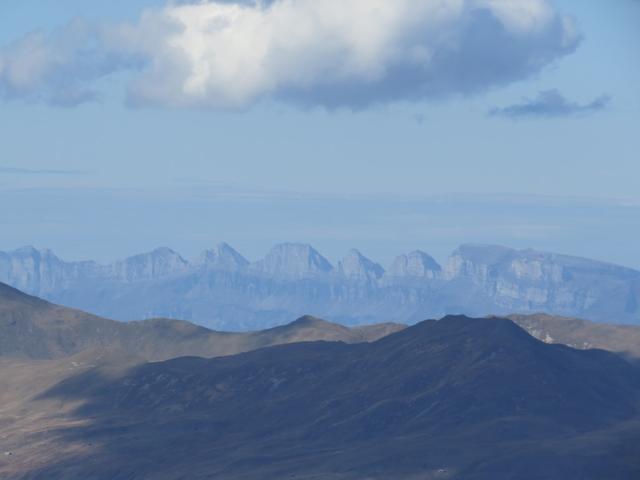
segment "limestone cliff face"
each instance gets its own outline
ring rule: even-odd
[[[183,273],[188,269],[188,262],[182,258],[179,254],[168,248],[160,248],[148,253],[134,256],[114,264],[106,276],[110,276],[113,280],[125,282],[134,282],[142,280],[150,280]]]
[[[204,251],[193,263],[196,268],[200,267],[205,270],[234,271],[238,271],[244,269],[249,265],[249,261],[229,245],[225,243],[221,243],[214,249]]]
[[[399,277],[410,277],[428,279],[438,279],[442,274],[442,268],[431,256],[421,251],[415,251],[408,254],[399,256],[395,259],[391,267],[388,272],[390,276]]]
[[[384,275],[385,271],[383,267],[362,255],[358,250],[353,249],[339,262],[339,270],[344,278],[357,282],[374,282],[380,279]]]
[[[267,255],[264,259],[257,262],[251,266],[251,270],[259,274],[276,278],[288,278],[293,279],[310,278],[323,275],[332,272],[333,268],[329,261],[325,258],[310,245],[289,243],[276,245]]]
[[[500,247],[465,245],[456,250],[450,258],[445,269],[446,279],[463,279],[478,287],[503,310],[522,311],[549,311],[573,315],[581,315],[603,320],[605,315],[637,314],[637,307],[633,308],[638,295],[638,284],[640,272],[622,267],[580,258],[530,250],[517,251]]]
[[[8,253],[0,252],[0,280],[28,293],[48,295],[65,288],[70,284],[101,275],[101,268],[94,262],[64,262],[49,250],[38,250],[33,247],[29,246]]]
[[[387,270],[355,250],[349,252],[335,267],[310,245],[284,244],[275,247],[261,260],[251,263],[229,245],[222,244],[190,262],[172,250],[164,248],[107,265],[99,265],[94,262],[64,262],[49,251],[30,247],[0,254],[0,281],[49,300],[122,320],[156,317],[172,317],[195,321],[211,327],[238,330],[263,328],[283,323],[308,313],[332,320],[354,324],[385,321],[413,322],[454,312],[474,315],[539,312],[580,317],[603,322],[640,324],[640,271],[590,260],[530,250],[519,251],[503,247],[464,244],[452,254],[443,267],[427,254],[419,251],[399,256]]]

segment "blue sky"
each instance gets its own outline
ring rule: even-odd
[[[170,61],[152,45],[136,50],[162,24],[151,15],[161,8],[182,8],[159,0],[113,2],[6,0],[0,6],[0,59],[34,59],[39,51],[23,47],[31,32],[42,32],[47,58],[63,58],[63,66],[17,85],[0,67],[0,140],[1,250],[28,243],[53,248],[67,258],[111,259],[166,244],[189,255],[225,239],[255,257],[280,240],[309,241],[334,258],[354,245],[382,261],[413,247],[442,256],[461,242],[492,242],[521,247],[529,246],[585,255],[640,267],[640,255],[632,239],[640,233],[640,165],[637,159],[640,146],[640,1],[624,0],[606,2],[570,0],[547,2],[556,18],[572,17],[576,31],[571,38],[533,31],[513,57],[492,41],[435,64],[428,88],[410,80],[420,76],[405,65],[394,73],[403,44],[372,50],[376,55],[332,58],[333,52],[314,53],[327,37],[324,29],[314,33],[307,48],[276,59],[265,71],[229,82],[226,69],[209,76],[205,94],[186,94],[182,63]],[[425,44],[439,53],[437,39],[461,26],[443,20],[443,24],[419,23],[415,32],[431,29]],[[104,29],[110,32],[109,45],[74,53],[66,64],[67,43],[92,45]],[[127,21],[135,41],[113,40],[113,30]],[[367,81],[379,64],[390,74],[373,89]],[[160,73],[134,66],[139,57],[162,66]],[[353,60],[347,81],[332,72]],[[227,47],[227,63],[250,54]],[[496,76],[482,77],[484,64],[493,64]],[[530,70],[529,63],[545,54],[543,65]],[[301,7],[289,16],[304,19],[307,11]],[[518,15],[510,25],[519,26],[524,15]],[[522,4],[541,4],[543,0],[522,0]],[[374,45],[376,36],[362,37]],[[65,88],[79,83],[78,92]],[[428,4],[415,0],[415,8]]]

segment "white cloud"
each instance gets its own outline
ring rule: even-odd
[[[0,93],[9,98],[23,98],[43,101],[59,106],[71,106],[96,99],[98,95],[95,84],[99,79],[116,71],[122,67],[115,62],[115,57],[105,49],[100,34],[100,28],[81,20],[75,20],[64,27],[47,34],[41,31],[31,32],[4,48],[0,48]]]
[[[93,69],[95,76],[134,68],[129,97],[133,103],[177,107],[239,108],[266,97],[277,98],[312,105],[363,107],[379,102],[437,97],[453,94],[471,94],[528,77],[560,57],[573,51],[580,40],[569,20],[557,14],[545,0],[273,0],[266,2],[207,1],[191,4],[169,4],[162,9],[147,10],[135,24],[103,26],[96,35],[102,51],[95,54],[105,63]],[[77,47],[57,53],[58,45],[48,46],[44,40],[29,48],[34,39],[26,37],[0,53],[0,83],[14,92],[16,83],[24,87],[20,92],[57,88],[51,78],[78,65],[87,71]],[[82,82],[90,84],[90,76],[84,74]]]

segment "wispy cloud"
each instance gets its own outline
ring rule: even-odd
[[[78,170],[45,169],[32,169],[15,167],[5,166],[0,166],[0,174],[30,175],[86,175],[90,173],[88,171]]]
[[[34,32],[0,50],[0,92],[10,98],[28,98],[66,106],[96,99],[101,78],[124,71],[131,72],[128,98],[131,104],[173,107],[243,108],[268,97],[308,106],[362,108],[381,103],[473,94],[530,77],[554,61],[575,51],[581,39],[571,19],[556,12],[548,0],[254,0],[204,0],[197,2],[168,2],[163,8],[147,9],[138,22],[115,25],[94,25],[77,21],[52,33]]]
[[[537,97],[530,99],[526,99],[521,103],[501,108],[495,108],[489,112],[489,116],[499,116],[514,119],[526,118],[563,117],[580,116],[595,113],[604,109],[611,103],[611,97],[607,95],[601,95],[590,102],[583,104],[569,100],[558,90],[554,89],[540,92]]]

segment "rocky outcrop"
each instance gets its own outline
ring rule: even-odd
[[[591,260],[531,250],[515,250],[504,247],[480,245],[463,245],[456,250],[442,267],[426,253],[418,251],[397,257],[388,270],[354,250],[334,266],[310,245],[288,243],[275,246],[264,259],[251,263],[229,245],[224,244],[205,252],[193,262],[188,262],[175,252],[165,248],[107,265],[99,265],[94,262],[64,262],[49,251],[31,247],[0,254],[0,281],[46,299],[113,318],[126,320],[156,317],[170,317],[191,320],[216,329],[239,330],[268,328],[308,313],[334,321],[352,324],[392,321],[409,323],[453,313],[476,315],[542,312],[583,318],[608,323],[640,324],[640,271]]]
[[[221,243],[214,249],[204,251],[194,263],[196,267],[201,267],[206,270],[237,271],[244,269],[249,265],[249,261],[229,245],[226,243]]]
[[[436,262],[434,258],[424,252],[418,250],[405,255],[398,256],[394,261],[389,271],[389,275],[396,277],[409,277],[427,279],[436,279],[440,277],[442,273],[442,267]]]
[[[112,276],[113,279],[125,282],[134,282],[142,280],[149,280],[184,273],[188,267],[188,262],[175,252],[168,248],[160,248],[148,253],[139,255],[117,262],[113,265]]]
[[[531,250],[518,251],[501,247],[465,245],[457,249],[450,258],[445,269],[445,277],[450,280],[465,280],[481,290],[485,296],[492,299],[501,311],[534,312],[542,311],[602,320],[616,321],[612,316],[628,319],[634,316],[638,320],[637,298],[640,291],[640,272],[627,268],[586,259]]]
[[[16,288],[30,293],[47,295],[65,289],[70,285],[87,279],[105,275],[103,269],[94,262],[64,262],[48,249],[39,250],[31,246],[27,246],[8,253],[0,252],[0,281],[7,283]]]
[[[310,278],[331,273],[333,268],[329,261],[325,258],[310,245],[290,243],[286,243],[275,246],[264,259],[257,262],[251,266],[252,271],[267,276],[271,276],[275,278],[286,278],[293,279]]]
[[[347,279],[359,282],[367,282],[379,280],[384,275],[385,271],[383,267],[362,255],[358,250],[353,249],[339,262],[339,271]]]

